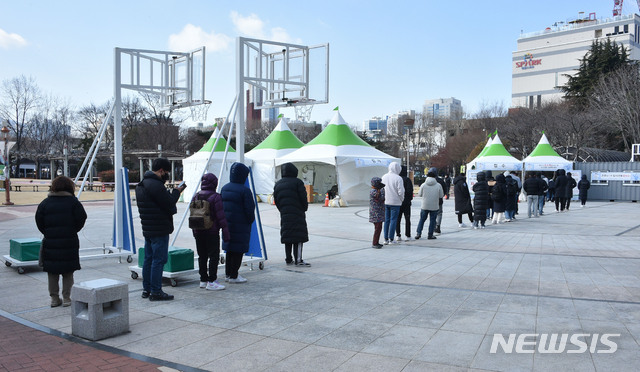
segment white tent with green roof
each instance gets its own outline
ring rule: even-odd
[[[276,179],[280,178],[280,175],[275,173],[276,168],[275,159],[288,154],[304,146],[304,143],[295,136],[287,125],[288,119],[283,117],[268,137],[250,151],[245,154],[246,158],[251,160],[251,164],[255,186],[256,194],[265,196],[273,193],[274,184]]]
[[[554,171],[558,169],[563,169],[570,172],[573,168],[573,163],[561,157],[553,148],[550,144],[544,132],[539,142],[533,151],[523,160],[524,166],[526,171]]]
[[[189,202],[193,196],[199,189],[197,186],[206,166],[207,172],[215,174],[218,178],[219,182],[218,192],[221,188],[221,186],[229,182],[229,170],[231,165],[236,160],[236,155],[228,154],[223,166],[224,154],[227,142],[216,126],[210,138],[199,151],[182,161],[183,165],[183,179],[187,186],[182,195],[185,202]],[[220,136],[214,152],[213,148],[218,136]],[[230,145],[228,153],[236,152]],[[213,155],[207,166],[207,161],[213,150]],[[222,177],[220,176],[222,168]]]
[[[485,154],[492,143],[492,139],[493,138],[489,137],[484,147],[480,153],[472,160],[468,163],[467,168],[470,169],[475,169],[475,162]]]
[[[348,202],[361,202],[369,199],[370,181],[373,176],[382,177],[388,170],[388,165],[392,162],[399,162],[400,160],[376,149],[365,142],[352,131],[340,114],[337,111],[331,121],[323,131],[311,141],[299,149],[287,155],[277,158],[275,164],[279,166],[288,162],[294,163],[299,170],[299,177],[308,184],[312,184],[315,191],[324,199],[324,194],[336,184],[338,188],[338,194]]]
[[[522,161],[512,156],[506,149],[502,143],[497,132],[490,145],[484,149],[479,156],[467,165],[467,169],[479,171],[503,171],[507,170],[512,171],[521,171],[523,168]]]

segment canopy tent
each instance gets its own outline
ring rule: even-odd
[[[183,165],[183,179],[187,186],[182,195],[185,202],[189,202],[193,196],[199,189],[198,184],[206,166],[207,171],[214,174],[218,177],[219,183],[218,190],[229,181],[229,170],[231,165],[235,160],[235,156],[228,155],[223,167],[223,162],[224,154],[227,142],[216,127],[210,138],[198,152],[182,161]],[[214,151],[213,147],[218,136],[220,137]],[[207,161],[213,150],[213,154],[207,166]],[[229,152],[236,152],[233,148],[229,146]],[[222,178],[220,175],[222,170]]]
[[[491,137],[489,137],[484,147],[480,153],[472,160],[468,163],[467,168],[468,169],[472,169],[469,167],[473,167],[475,166],[475,162],[485,154],[491,145],[493,140]]]
[[[511,155],[506,149],[499,138],[498,134],[496,134],[492,141],[490,146],[482,151],[485,153],[475,159],[467,165],[467,169],[478,171],[492,170],[501,171],[507,170],[512,171],[521,171],[523,167],[522,162]]]
[[[386,154],[372,147],[356,135],[350,128],[340,114],[338,111],[323,131],[311,141],[299,149],[289,154],[276,159],[276,167],[288,162],[294,163],[300,171],[299,176],[305,183],[313,185],[314,190],[323,194],[337,184],[339,196],[349,202],[361,202],[369,199],[370,182],[372,177],[376,176],[380,177],[388,171],[388,165],[392,162],[399,162],[399,159]]]
[[[564,169],[565,171],[569,171],[573,169],[573,163],[561,157],[553,148],[550,144],[545,134],[543,133],[541,138],[535,149],[523,160],[525,171],[554,171],[558,169]]]
[[[275,181],[280,175],[275,172],[276,168],[275,159],[288,154],[304,146],[303,142],[298,139],[291,131],[287,124],[288,119],[282,118],[278,124],[267,138],[250,151],[245,154],[246,158],[251,160],[251,164],[255,183],[256,194],[261,195],[268,195],[273,193]]]

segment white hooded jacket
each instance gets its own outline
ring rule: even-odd
[[[385,205],[396,206],[401,206],[403,201],[405,192],[403,179],[399,174],[401,170],[400,164],[396,162],[393,162],[388,165],[389,172],[382,176],[382,182],[385,186]]]

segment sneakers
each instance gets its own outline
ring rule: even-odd
[[[478,228],[478,226],[474,225],[473,228],[475,230],[479,229]]]
[[[248,280],[242,277],[243,276],[238,275],[237,278],[229,278],[228,281],[230,283],[237,283],[235,284],[246,283],[247,281]]]
[[[400,241],[402,241],[402,239],[403,241],[402,236],[398,235],[395,240]]]
[[[438,239],[434,236],[432,235],[427,237],[428,240],[431,240]]]
[[[374,244],[373,243],[372,248],[377,249],[379,249],[383,247],[383,245],[381,244]]]
[[[170,295],[164,292],[160,292],[160,293],[150,295],[149,298],[150,301],[169,301],[174,299],[174,295]]]
[[[143,290],[141,296],[144,300],[145,299],[149,298],[150,294],[150,292],[148,291]]]
[[[419,240],[421,238],[421,234],[417,234],[415,237],[416,240]]]
[[[206,290],[210,290],[214,291],[219,290],[224,290],[225,288],[225,286],[220,284],[216,281],[212,282],[208,282],[206,285]]]
[[[307,267],[312,266],[308,263],[303,261],[304,260],[299,260],[301,261],[296,262],[296,266],[303,266]]]
[[[286,261],[286,265],[293,265],[294,263],[294,261],[292,260],[286,260],[285,263]]]
[[[71,304],[71,299],[69,298],[67,299],[63,299],[62,306],[65,307],[69,307]]]
[[[200,281],[199,288],[206,288],[208,283],[205,281]]]
[[[459,226],[460,228],[464,228],[468,226],[464,223],[460,223]]]
[[[434,232],[438,234],[442,233],[441,232],[440,229],[440,225],[436,225]]]
[[[397,240],[392,240],[391,239],[390,244],[398,244],[401,242]]]
[[[485,229],[485,225],[481,225],[480,228],[481,229]]]
[[[62,300],[57,296],[53,297],[52,295],[50,305],[53,309],[53,307],[57,307],[61,305],[62,304]]]
[[[390,241],[389,243],[389,240],[385,240],[384,243],[384,245],[389,245]]]

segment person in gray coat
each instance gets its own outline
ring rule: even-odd
[[[417,195],[421,198],[421,212],[416,234],[415,239],[420,239],[424,224],[428,216],[430,217],[430,221],[428,231],[428,239],[436,239],[434,233],[439,207],[439,201],[444,195],[444,191],[436,179],[437,175],[435,173],[429,172],[425,181],[421,186]]]

